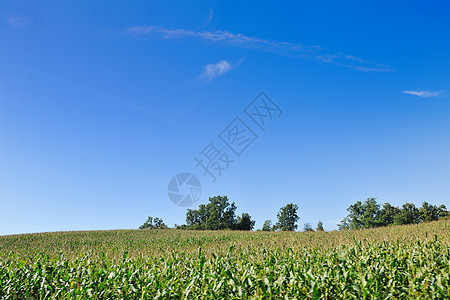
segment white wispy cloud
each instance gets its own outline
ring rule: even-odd
[[[366,72],[385,72],[392,71],[391,67],[384,64],[378,63],[351,55],[345,55],[342,53],[331,54],[327,53],[319,46],[309,46],[296,43],[281,41],[270,40],[247,36],[243,34],[235,34],[225,31],[197,31],[181,29],[170,29],[160,26],[135,26],[127,29],[125,33],[135,36],[145,36],[170,40],[196,39],[203,42],[224,45],[239,48],[253,49],[258,51],[267,52],[275,54],[296,57],[312,58],[323,63],[330,63],[344,67]]]
[[[417,91],[403,91],[403,93],[417,96],[421,97],[426,98],[437,96],[441,94],[441,91],[429,91],[425,90],[423,91],[419,91],[415,90]]]
[[[213,10],[211,9],[209,9],[209,13],[207,22],[204,24],[206,25],[210,23],[212,21],[213,17]]]
[[[6,18],[6,22],[11,26],[15,28],[18,28],[23,27],[29,24],[30,23],[30,19],[26,18],[28,17],[17,15],[8,15]]]
[[[216,63],[208,64],[204,67],[204,71],[200,74],[199,79],[204,80],[202,81],[208,82],[215,78],[225,74],[225,73],[229,72],[232,68],[231,63],[227,61],[223,60],[220,61]]]

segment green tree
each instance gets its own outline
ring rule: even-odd
[[[362,221],[363,215],[363,206],[361,201],[357,201],[355,204],[351,205],[350,206],[347,210],[349,213],[348,217],[347,215],[349,229],[360,229],[364,227],[364,225]]]
[[[313,230],[312,227],[310,223],[304,223],[303,231],[306,232],[314,232],[314,228]]]
[[[339,230],[368,228],[393,225],[416,224],[422,222],[433,221],[449,215],[449,213],[444,204],[438,207],[424,202],[418,210],[413,203],[405,203],[401,209],[388,203],[384,203],[381,209],[374,198],[368,198],[363,204],[359,201],[352,205],[348,209],[349,215],[344,218],[338,226]]]
[[[361,221],[362,221],[364,228],[371,228],[378,227],[378,219],[380,211],[380,205],[376,203],[376,198],[368,198],[364,203],[362,207],[363,209],[363,213]]]
[[[415,224],[419,223],[419,211],[415,206],[415,205],[411,203],[407,203],[402,206],[402,207],[399,214],[395,215],[394,220],[394,224],[397,225],[411,224]]]
[[[422,205],[419,209],[418,214],[419,222],[425,222],[434,221],[439,219],[438,212],[438,207],[434,205],[432,205],[424,201]]]
[[[155,218],[149,216],[147,220],[144,224],[139,227],[139,229],[165,229],[169,227],[162,221],[164,220],[157,217]]]
[[[323,224],[320,220],[317,225],[316,231],[324,231]]]
[[[378,219],[380,212],[380,208],[376,201],[376,198],[369,198],[363,203],[360,201],[358,201],[354,204],[350,206],[347,210],[350,214],[337,226],[341,229],[357,229],[378,227]]]
[[[438,207],[438,213],[437,211],[438,217],[439,218],[448,217],[450,214],[450,212],[447,210],[445,205],[442,205]]]
[[[238,217],[237,222],[236,229],[239,230],[251,230],[253,229],[255,225],[255,221],[253,220],[251,220],[251,216],[247,213],[243,213],[242,215]]]
[[[338,229],[339,230],[349,230],[350,228],[350,221],[348,217],[349,216],[345,217],[344,218],[338,225],[337,223]]]
[[[216,196],[208,199],[210,201],[206,206],[207,219],[206,222],[206,230],[212,230],[235,229],[236,222],[235,213],[237,208],[234,202],[230,204],[227,196]]]
[[[207,210],[205,205],[201,203],[198,210],[194,210],[188,209],[186,215],[186,225],[191,229],[206,229],[206,222],[208,218]]]
[[[243,213],[240,217],[237,218],[235,213],[237,208],[234,202],[230,203],[227,196],[217,196],[209,198],[209,203],[200,205],[197,210],[188,209],[186,215],[186,227],[189,229],[194,229],[221,230],[225,229],[238,230],[250,230],[254,228],[255,221],[251,220],[251,216],[247,213]]]
[[[299,226],[295,223],[299,220],[299,216],[297,215],[298,207],[296,204],[291,203],[281,208],[277,215],[278,221],[275,226],[277,230],[278,229],[279,229],[283,231],[294,231]]]
[[[270,220],[266,220],[263,225],[262,230],[263,231],[271,231],[272,229],[272,221]]]
[[[388,203],[384,203],[381,209],[379,214],[378,221],[379,226],[388,226],[394,224],[394,220],[396,215],[400,214],[400,209],[397,207],[395,207]]]
[[[446,209],[445,205],[442,205],[438,207],[434,205],[428,204],[427,202],[423,202],[422,206],[419,209],[418,214],[419,222],[426,222],[438,220],[440,218],[448,216],[448,212]]]

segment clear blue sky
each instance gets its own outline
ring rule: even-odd
[[[411,202],[420,206],[423,201],[450,206],[450,1],[295,1],[289,2],[197,1],[104,1],[101,5],[90,1],[11,1],[0,2],[0,234],[50,231],[136,228],[144,222],[148,215],[162,217],[169,226],[184,223],[186,209],[174,205],[168,199],[167,186],[173,175],[189,171],[201,180],[204,192],[196,204],[206,203],[209,196],[226,195],[238,205],[238,213],[249,212],[260,229],[265,219],[275,220],[278,209],[291,201],[299,205],[300,227],[307,221],[314,226],[321,219],[326,230],[334,229],[351,203],[371,197],[396,205]],[[238,157],[230,155],[236,161],[213,184],[195,164],[194,157],[212,141],[219,143],[218,135],[238,115],[260,136]],[[270,122],[265,133],[245,118],[244,108],[263,90],[283,111],[283,115]]]

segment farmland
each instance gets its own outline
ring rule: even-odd
[[[0,299],[49,299],[53,298],[84,299],[122,298],[127,299],[189,299],[193,298],[222,299],[265,299],[269,298],[304,299],[375,299],[422,298],[439,299],[450,298],[450,219],[435,222],[361,230],[351,230],[328,232],[261,232],[162,230],[130,230],[46,233],[5,236],[0,236]]]

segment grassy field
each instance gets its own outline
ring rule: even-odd
[[[254,232],[159,230],[133,230],[47,233],[7,236],[0,236],[0,299],[49,299],[53,298],[74,299],[195,299],[305,299],[450,299],[450,219],[430,223],[356,231],[330,232]]]

